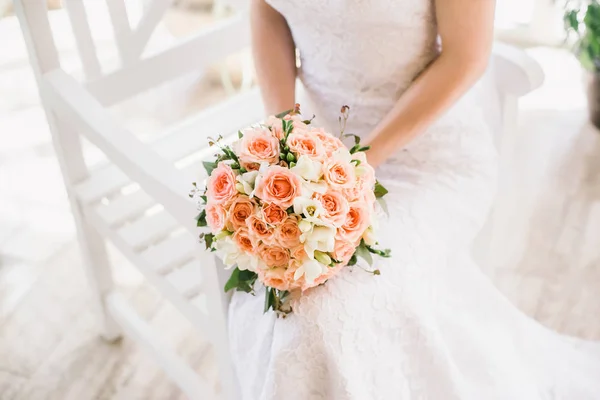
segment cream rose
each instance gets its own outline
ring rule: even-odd
[[[236,183],[236,176],[233,170],[225,163],[221,162],[212,172],[207,181],[207,197],[208,203],[224,204],[233,198],[237,194]]]
[[[269,131],[263,128],[257,128],[243,132],[243,137],[234,144],[233,148],[240,161],[242,166],[251,166],[255,164],[260,164],[264,162],[271,164],[276,163],[279,159],[279,142],[277,138],[271,135]]]
[[[254,194],[264,202],[273,203],[285,209],[289,208],[293,203],[295,198],[301,194],[302,187],[302,183],[299,177],[288,169],[277,166],[271,166],[266,169],[263,175],[258,178],[256,184]]]

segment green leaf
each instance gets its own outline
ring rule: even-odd
[[[204,235],[205,245],[206,243],[206,249],[210,249],[211,248],[214,241],[214,234],[210,233],[208,233]]]
[[[376,198],[380,198],[386,195],[389,191],[378,181],[376,181],[374,189],[374,193]]]
[[[201,210],[203,211],[196,217],[197,223],[197,227],[206,227],[207,225],[206,216],[206,212],[205,210]]]
[[[225,292],[228,292],[233,289],[238,287],[239,283],[239,278],[240,270],[236,267],[232,272],[231,276],[230,277],[226,283],[224,289]]]
[[[367,247],[364,243],[364,241],[361,241],[361,243],[357,249],[356,253],[362,258],[371,266],[373,265],[373,259],[370,252]]]
[[[357,256],[356,251],[352,256],[347,264],[347,266],[352,266],[356,264],[358,260],[357,261]]]
[[[275,303],[275,296],[274,289],[267,287],[265,291],[265,295],[264,312],[265,313],[270,309],[274,307]]]
[[[275,115],[276,118],[282,118],[289,114],[294,110],[292,109],[288,109],[290,110],[287,110]]]
[[[242,291],[248,293],[252,293],[254,285],[258,277],[256,273],[246,270],[241,271],[236,267],[232,272],[232,274],[225,286],[225,292],[235,289],[238,291]]]
[[[382,209],[386,215],[388,218],[389,216],[389,212],[386,201],[382,198],[378,198],[377,201]]]
[[[203,195],[204,196],[200,196],[200,198],[205,202],[203,203],[207,203],[207,196]]]
[[[350,162],[355,164],[355,166],[359,166],[361,163],[361,161],[357,159],[352,159],[354,160],[350,160],[352,161]]]
[[[240,140],[243,136],[243,134],[241,130],[239,131],[238,132],[238,138],[240,138]]]
[[[355,145],[356,145],[360,144],[360,140],[361,140],[360,136],[353,134],[344,134],[343,137],[353,137]]]
[[[208,176],[210,176],[215,168],[217,168],[217,162],[203,161],[203,165],[206,171]]]
[[[365,246],[366,248],[370,253],[375,254],[384,258],[390,258],[391,256],[391,250],[389,249],[382,249],[384,250],[374,248],[370,246],[366,245]]]
[[[363,146],[365,147],[361,147],[357,150],[363,152],[367,151],[372,147],[368,146]]]

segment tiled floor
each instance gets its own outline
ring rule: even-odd
[[[149,358],[128,340],[112,345],[103,342],[96,336],[96,322],[89,311],[90,303],[65,192],[43,113],[39,105],[32,76],[24,59],[24,48],[13,22],[0,21],[0,38],[11,37],[11,56],[0,56],[0,399],[181,399],[179,392]],[[544,87],[523,100],[520,127],[521,138],[519,159],[514,161],[520,166],[520,194],[526,217],[518,233],[526,245],[526,251],[518,266],[505,266],[495,271],[496,282],[513,302],[534,318],[559,331],[588,338],[600,339],[600,206],[600,139],[598,132],[586,125],[585,106],[580,69],[570,55],[560,50],[531,49],[530,53],[541,62],[548,76]],[[117,280],[143,315],[168,338],[201,374],[213,374],[212,356],[200,337],[170,305],[164,303],[118,253],[111,251]],[[181,90],[182,102],[150,118],[143,116],[149,105],[155,104],[155,97],[128,105],[129,125],[138,131],[155,132],[159,127],[180,117],[189,109],[201,107],[220,95],[218,81],[209,78],[195,78],[169,90]]]

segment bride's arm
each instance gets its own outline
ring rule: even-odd
[[[370,163],[375,166],[379,165],[423,131],[438,118],[464,94],[485,72],[492,47],[495,0],[435,0],[438,30],[442,40],[442,51],[440,56],[420,75],[398,101],[393,108],[368,137],[367,142],[371,147],[367,154]]]
[[[276,114],[282,111],[293,108],[295,103],[295,83],[297,72],[295,58],[295,47],[290,30],[284,17],[263,0],[252,0],[251,13],[251,23],[253,56],[258,80],[267,114]]]

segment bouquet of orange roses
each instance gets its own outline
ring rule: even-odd
[[[285,313],[291,312],[290,293],[296,292],[300,294],[331,279],[345,267],[355,265],[359,255],[371,263],[371,254],[389,258],[391,251],[377,249],[374,229],[376,201],[388,192],[376,181],[374,169],[369,165],[364,153],[368,148],[361,145],[358,136],[342,134],[337,137],[301,118],[298,104],[295,109],[267,119],[263,124],[240,131],[238,140],[230,146],[221,144],[221,140],[212,140],[210,144],[220,148],[215,160],[203,162],[208,176],[205,189],[195,186],[192,196],[197,200],[201,213],[197,218],[198,226],[208,226],[212,232],[200,235],[207,247],[215,252],[233,272],[225,287],[225,292],[234,289],[254,294],[257,281],[266,287],[265,312],[269,309]],[[349,148],[339,139],[344,136],[355,136],[354,146]],[[340,120],[344,126],[350,109],[344,105]],[[369,270],[376,275],[379,270]]]

